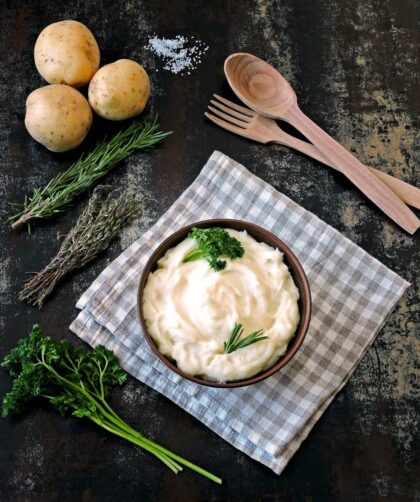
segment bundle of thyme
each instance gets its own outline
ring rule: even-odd
[[[94,191],[85,210],[83,211],[76,224],[65,238],[57,254],[47,266],[26,282],[19,296],[19,300],[26,300],[30,303],[41,308],[46,298],[52,291],[60,279],[71,271],[81,268],[96,257],[99,253],[107,248],[114,237],[118,235],[121,229],[140,213],[140,205],[133,192],[117,190],[110,191],[108,187],[98,186]]]
[[[73,199],[93,186],[97,181],[108,173],[120,161],[139,149],[150,148],[170,134],[172,133],[159,131],[159,125],[156,117],[152,123],[143,123],[135,122],[109,139],[105,139],[101,142],[89,153],[83,155],[66,170],[55,177],[43,188],[35,189],[31,197],[26,197],[21,211],[9,217],[9,221],[13,221],[11,228],[16,229],[34,219],[42,219],[50,217],[65,210]]]

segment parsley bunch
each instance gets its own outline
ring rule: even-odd
[[[48,337],[42,337],[39,325],[34,325],[28,337],[19,341],[17,345],[5,358],[1,366],[7,370],[14,379],[11,391],[3,398],[2,415],[6,416],[23,412],[34,399],[42,398],[48,401],[62,414],[69,413],[78,418],[87,418],[108,431],[125,439],[151,453],[176,473],[182,470],[183,465],[219,484],[223,481],[216,476],[195,465],[143,436],[121,419],[108,403],[106,399],[113,387],[121,385],[127,380],[127,374],[120,366],[113,352],[100,345],[89,351],[82,347],[76,348],[68,341],[55,341]]]
[[[239,241],[235,238],[230,236],[226,229],[216,227],[204,229],[194,227],[189,233],[188,237],[197,241],[197,247],[183,258],[183,262],[189,262],[200,259],[206,259],[211,269],[215,271],[222,271],[226,266],[226,261],[219,258],[225,256],[232,260],[236,258],[242,257],[244,253],[244,249]]]

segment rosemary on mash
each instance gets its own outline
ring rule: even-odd
[[[263,330],[261,329],[252,333],[241,339],[241,337],[244,331],[241,323],[236,323],[231,333],[228,338],[224,343],[224,353],[228,354],[234,351],[239,349],[250,345],[268,338],[267,336],[263,336]]]

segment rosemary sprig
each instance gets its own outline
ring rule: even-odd
[[[73,199],[90,188],[101,178],[113,169],[117,163],[138,149],[149,148],[153,146],[171,133],[160,131],[156,116],[153,122],[140,123],[135,122],[109,139],[105,139],[101,142],[90,152],[82,156],[66,170],[55,177],[42,189],[35,189],[31,197],[25,197],[22,210],[9,217],[9,221],[13,221],[12,228],[16,229],[34,219],[41,219],[48,218],[65,210]]]
[[[26,300],[30,303],[41,308],[46,298],[52,291],[59,280],[65,275],[71,271],[81,268],[96,257],[100,252],[106,249],[114,237],[118,235],[121,229],[139,213],[140,205],[133,192],[120,190],[110,191],[108,187],[98,186],[94,191],[85,209],[80,216],[76,224],[65,238],[57,254],[48,265],[25,283],[23,289],[19,295],[19,300]]]
[[[231,333],[228,338],[224,343],[224,353],[228,354],[234,351],[252,344],[263,340],[268,338],[267,336],[263,336],[263,329],[253,332],[241,340],[241,337],[244,331],[241,323],[236,323]]]

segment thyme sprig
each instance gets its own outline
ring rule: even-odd
[[[134,193],[128,190],[124,191],[118,190],[110,191],[108,187],[98,186],[94,191],[85,210],[81,214],[76,224],[65,238],[57,254],[47,266],[27,281],[19,295],[19,300],[26,300],[30,303],[41,308],[46,298],[52,291],[60,279],[71,271],[81,268],[96,257],[99,253],[107,248],[114,237],[118,235],[121,229],[139,213],[140,205]]]
[[[9,217],[9,221],[13,221],[12,228],[16,229],[34,219],[42,219],[51,217],[58,213],[63,212],[76,197],[90,188],[100,179],[110,172],[117,163],[128,156],[136,150],[151,147],[172,133],[160,131],[157,117],[151,122],[134,122],[125,129],[120,131],[109,139],[104,139],[90,152],[83,155],[66,170],[56,176],[43,188],[35,189],[31,197],[25,197],[22,210]]]
[[[240,339],[244,331],[242,324],[236,323],[231,333],[228,338],[224,343],[224,353],[228,354],[239,349],[250,345],[268,338],[267,336],[263,336],[263,329],[253,332],[244,338]]]

